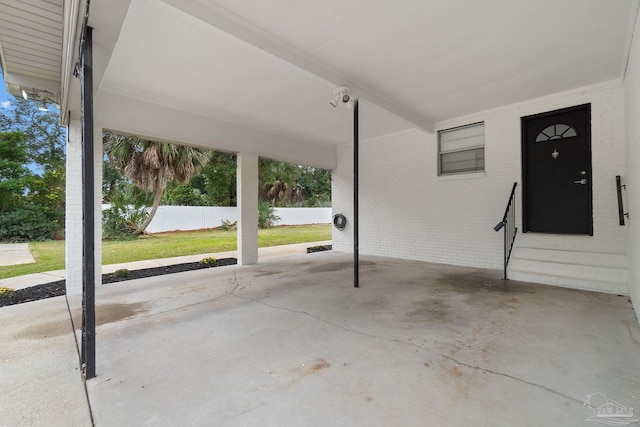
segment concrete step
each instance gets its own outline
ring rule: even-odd
[[[540,283],[572,288],[590,290],[624,295],[628,294],[626,262],[625,255],[536,248],[518,247],[514,249],[509,265],[508,274],[510,279]]]
[[[515,247],[512,256],[513,258],[570,264],[610,267],[626,269],[626,256],[622,254],[616,254],[589,252],[562,250],[543,248],[521,247]]]

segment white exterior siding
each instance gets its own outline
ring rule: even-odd
[[[512,184],[517,181],[517,223],[521,230],[521,117],[591,102],[592,128],[593,193],[594,237],[531,234],[519,234],[515,245],[522,247],[536,247],[621,255],[625,253],[625,228],[618,225],[615,174],[624,175],[624,92],[621,82],[609,82],[436,123],[436,131],[482,121],[485,125],[485,172],[437,177],[437,135],[412,130],[362,142],[360,148],[360,249],[362,253],[454,264],[498,269],[502,267],[502,234],[493,231],[492,227],[501,220]],[[333,199],[334,213],[342,212],[352,222],[352,146],[345,146],[338,149],[338,168],[333,175]],[[342,232],[334,230],[334,249],[351,251],[352,228],[348,227]],[[620,289],[600,289],[614,293]]]
[[[635,308],[637,317],[640,318],[640,169],[640,40],[640,20],[637,20],[624,84],[626,100],[626,152],[627,172],[623,177],[623,182],[627,185],[625,195],[625,210],[631,214],[628,223],[628,282],[630,295]]]

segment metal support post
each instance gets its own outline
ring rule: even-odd
[[[94,219],[95,215],[94,194],[94,132],[93,99],[92,46],[92,28],[85,25],[83,38],[81,45],[80,77],[81,81],[82,140],[82,174],[83,178],[82,187],[83,201],[82,205],[83,217],[83,303],[82,346],[81,357],[84,368],[85,379],[95,378],[95,264]]]
[[[358,185],[359,163],[359,155],[358,151],[359,139],[359,103],[356,99],[354,106],[354,164],[353,168],[354,172],[354,287],[359,288],[359,214],[358,209],[359,205],[358,196]]]

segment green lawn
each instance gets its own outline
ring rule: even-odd
[[[206,230],[202,231],[163,233],[146,236],[130,241],[107,241],[103,242],[102,264],[106,265],[134,261],[229,251],[236,249],[236,231]],[[11,266],[0,266],[0,279],[33,273],[64,269],[64,241],[30,242],[30,249],[36,259],[36,263]],[[285,226],[259,230],[259,247],[265,247],[308,242],[331,240],[331,227],[328,223],[323,225]]]

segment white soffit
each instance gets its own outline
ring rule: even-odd
[[[351,141],[351,111],[327,107],[334,83],[330,77],[337,74],[357,83],[364,91],[407,107],[398,111],[430,121],[438,121],[622,77],[638,0],[541,0],[535,1],[489,0],[481,2],[468,0],[366,0],[303,2],[296,0],[132,0],[100,89],[179,109],[189,111],[308,141],[338,145]],[[412,125],[366,101],[366,95],[361,110],[361,137],[365,139],[403,130]]]
[[[133,0],[99,89],[175,108],[214,117],[310,142],[337,145],[351,141],[352,128],[351,111],[344,108],[334,109],[329,105],[333,84],[286,62],[197,19],[161,2],[149,0]],[[411,127],[406,122],[365,101],[361,106],[361,133],[363,139],[399,131]]]
[[[415,111],[436,121],[622,77],[628,44],[637,10],[638,0],[526,0],[400,0],[327,0],[312,2],[293,0],[196,0],[217,8],[222,7],[333,68],[358,78],[359,82],[384,94],[393,94]]]
[[[50,102],[59,102],[62,51],[63,11],[63,0],[0,0],[0,53],[4,76],[9,92],[17,96],[21,96],[23,89],[30,97]]]

